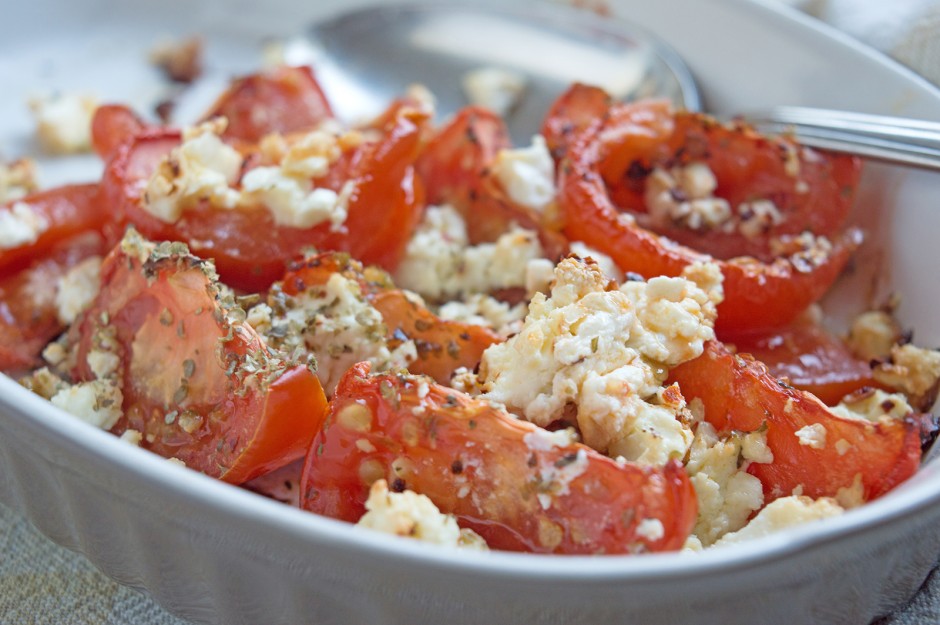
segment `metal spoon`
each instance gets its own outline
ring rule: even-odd
[[[645,97],[666,97],[682,108],[699,111],[702,102],[695,80],[678,53],[652,33],[630,22],[553,3],[541,2],[509,7],[466,0],[405,1],[358,8],[317,22],[303,41],[304,51],[298,61],[315,63],[320,81],[341,118],[353,122],[373,116],[414,83],[426,85],[435,96],[439,113],[443,118],[469,103],[464,81],[470,72],[489,67],[521,78],[524,87],[517,103],[503,112],[515,144],[524,146],[531,140],[553,100],[576,80],[605,88],[616,99],[627,100]],[[940,171],[940,123],[805,108],[786,107],[742,117],[768,132],[791,132],[806,145],[864,156],[870,159]]]
[[[697,111],[702,103],[693,76],[677,53],[653,34],[629,22],[555,4],[540,3],[511,7],[487,3],[427,2],[396,2],[346,12],[318,22],[310,30],[308,40],[322,85],[343,118],[353,121],[377,112],[414,82],[428,86],[436,98],[438,113],[444,117],[469,103],[462,83],[469,72],[489,67],[523,77],[524,89],[518,103],[507,112],[506,119],[514,141],[525,145],[538,130],[544,115],[555,98],[573,82],[580,81],[602,86],[618,100],[657,96],[671,98],[678,106]]]

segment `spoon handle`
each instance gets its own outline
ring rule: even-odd
[[[768,111],[744,115],[743,119],[761,130],[776,132],[790,132],[803,144],[811,147],[853,154],[880,161],[940,171],[940,123],[923,120],[803,107],[786,106],[773,108]]]

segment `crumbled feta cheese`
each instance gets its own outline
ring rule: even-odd
[[[220,137],[228,122],[223,118],[218,118],[184,131],[183,140],[160,164],[147,182],[142,198],[142,207],[149,213],[164,222],[173,223],[179,220],[184,210],[204,201],[209,202],[213,207],[231,209],[239,204],[239,193],[231,187],[238,180],[242,165],[242,157],[235,149],[225,144]]]
[[[317,374],[327,394],[331,395],[341,376],[354,363],[368,360],[372,365],[372,371],[379,372],[404,368],[417,358],[417,349],[413,341],[407,339],[390,351],[386,337],[386,327],[381,313],[365,299],[358,282],[334,272],[324,286],[312,287],[295,297],[289,297],[278,291],[273,291],[268,303],[258,312],[250,310],[247,314],[269,345],[290,353],[302,349],[312,351],[318,361]],[[271,307],[278,311],[272,318]]]
[[[658,519],[652,518],[647,518],[640,521],[637,526],[636,531],[637,535],[646,540],[651,542],[659,540],[663,538],[665,534],[665,529],[662,522]]]
[[[863,389],[863,390],[846,396],[835,406],[830,408],[831,412],[846,419],[850,419],[877,422],[884,418],[893,419],[903,419],[912,413],[913,409],[902,394],[888,393],[880,389]]]
[[[504,149],[499,151],[490,167],[503,188],[513,201],[523,206],[541,211],[554,201],[556,194],[554,164],[544,138],[540,135],[535,135],[529,148]]]
[[[119,437],[122,441],[126,442],[134,446],[139,446],[143,439],[141,432],[133,429],[128,429]]]
[[[548,294],[551,288],[551,284],[554,278],[554,271],[555,263],[546,258],[535,258],[529,260],[526,265],[525,282],[525,287],[528,299],[532,298],[534,294],[540,292],[544,294]]]
[[[184,131],[183,141],[160,165],[147,183],[143,197],[143,207],[157,218],[170,223],[177,221],[186,209],[207,201],[213,208],[235,209],[241,206],[264,206],[272,215],[276,224],[298,228],[309,228],[328,221],[334,229],[341,227],[347,217],[349,200],[356,186],[350,181],[338,192],[327,188],[315,187],[313,179],[324,176],[341,155],[344,142],[358,141],[350,136],[341,136],[327,123],[321,128],[288,140],[279,135],[267,136],[261,143],[261,152],[268,164],[255,167],[241,177],[242,156],[219,138],[228,123],[223,119],[215,119]],[[240,178],[241,189],[233,188]]]
[[[826,445],[827,431],[824,425],[817,423],[807,425],[795,431],[795,435],[799,441],[799,445],[807,446],[813,449],[823,449]]]
[[[702,354],[703,343],[714,336],[712,328],[720,295],[720,273],[716,267],[693,266],[685,278],[657,278],[649,283],[627,282],[618,290],[607,290],[609,282],[597,266],[570,257],[557,265],[550,298],[536,293],[522,330],[504,343],[493,345],[483,353],[479,377],[485,398],[502,404],[543,428],[562,417],[568,405],[576,406],[578,424],[585,442],[596,449],[656,465],[684,455],[693,437],[687,425],[678,417],[685,416],[684,401],[670,400],[662,386],[670,367]]]
[[[919,404],[920,400],[931,395],[940,380],[940,351],[924,349],[910,344],[892,346],[888,358],[877,365],[872,371],[874,379],[878,382],[905,394],[912,403]]]
[[[460,529],[453,515],[443,515],[428,497],[409,490],[400,493],[390,492],[387,483],[384,479],[380,479],[372,484],[365,506],[367,511],[358,522],[356,526],[399,536],[412,538],[435,544],[483,550],[487,549],[485,541],[472,530]]]
[[[777,499],[769,504],[754,517],[748,524],[738,531],[726,535],[714,545],[717,546],[737,543],[747,540],[759,539],[786,528],[843,514],[844,509],[832,499],[824,498],[814,500],[808,497],[796,496],[790,496]]]
[[[738,205],[738,230],[747,238],[752,239],[767,233],[772,227],[778,225],[784,221],[783,216],[774,203],[768,200],[756,200]]]
[[[656,225],[665,226],[676,224],[695,230],[707,230],[716,228],[728,222],[732,216],[731,207],[726,200],[714,197],[713,193],[717,187],[717,180],[708,166],[703,163],[691,163],[687,165],[667,170],[656,168],[647,179],[645,195],[645,202],[651,218]]]
[[[87,382],[81,382],[58,391],[50,400],[52,404],[88,423],[105,430],[109,430],[115,425],[122,415],[122,408],[123,396],[121,389],[113,382],[109,380],[95,380]]]
[[[6,164],[0,163],[0,205],[21,199],[38,188],[35,163],[31,159],[23,158]]]
[[[29,204],[17,200],[8,208],[0,207],[0,250],[11,249],[34,243],[50,227],[47,219],[32,209]]]
[[[463,76],[462,85],[465,96],[470,104],[486,107],[503,117],[511,111],[523,95],[526,87],[526,78],[521,74],[497,67],[483,67],[468,72]]]
[[[694,440],[689,451],[689,460],[686,466],[698,500],[699,512],[693,532],[702,545],[709,546],[726,534],[738,530],[744,526],[751,514],[764,504],[763,489],[760,480],[746,471],[749,461],[744,454],[744,449],[749,447],[752,451],[766,446],[765,434],[756,432],[746,435],[736,433],[726,438],[719,437],[713,426],[703,421],[696,427]],[[772,457],[760,452],[761,459],[772,461]]]
[[[619,283],[623,281],[624,274],[611,257],[598,251],[579,241],[574,241],[569,244],[570,252],[578,256],[583,259],[593,259],[598,265],[606,277]]]
[[[70,385],[58,375],[46,367],[43,367],[18,380],[19,384],[36,394],[46,399],[50,399],[60,391],[67,388]]]
[[[799,235],[781,235],[770,240],[771,253],[777,257],[786,257],[797,271],[803,273],[808,273],[814,270],[829,258],[832,248],[832,242],[824,236],[817,236],[807,230]]]
[[[58,320],[65,325],[71,325],[82,311],[88,308],[98,294],[100,286],[100,271],[102,259],[96,255],[82,261],[73,267],[63,276],[58,281],[55,298]]]
[[[526,434],[523,439],[526,446],[533,451],[549,451],[555,448],[569,446],[578,441],[574,428],[567,428],[555,431],[546,430],[541,427]]]
[[[736,207],[732,207],[727,200],[713,195],[719,185],[715,175],[705,163],[694,162],[667,170],[660,168],[655,168],[648,178],[645,193],[645,200],[652,223],[661,227],[675,225],[698,231],[719,230],[730,233],[736,231],[751,239],[765,234],[773,227],[785,221],[783,215],[774,203],[767,199],[757,199],[741,203]]]
[[[484,294],[472,294],[465,299],[448,302],[438,309],[438,316],[442,319],[489,327],[504,335],[508,335],[517,323],[524,319],[527,308],[525,303],[520,303],[513,306]]]
[[[161,42],[150,51],[150,61],[164,72],[167,78],[180,83],[191,83],[199,77],[202,71],[202,40],[198,37],[191,37],[181,41],[169,41]]]
[[[526,266],[530,260],[544,257],[542,247],[535,232],[514,228],[494,242],[470,246],[464,221],[458,212],[449,206],[428,207],[424,218],[407,246],[405,255],[396,273],[396,284],[432,301],[441,301],[477,293],[488,293],[494,290],[526,286]]]
[[[847,345],[858,358],[867,361],[888,357],[892,347],[900,341],[902,337],[901,330],[892,316],[886,311],[877,310],[862,313],[853,320],[846,340]]]
[[[56,94],[52,96],[32,99],[29,103],[37,124],[37,135],[42,148],[50,154],[60,155],[84,152],[91,149],[91,121],[98,104],[93,97],[71,94]]]
[[[307,177],[285,176],[282,169],[277,167],[258,167],[246,173],[242,180],[244,196],[268,208],[277,224],[298,228],[310,228],[321,223],[328,221],[336,228],[346,221],[348,198],[354,186],[348,183],[341,194],[326,188],[314,188]]]

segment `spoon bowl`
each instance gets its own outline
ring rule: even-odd
[[[564,6],[539,3],[511,6],[483,3],[433,2],[399,2],[348,11],[317,22],[309,31],[308,43],[321,82],[341,118],[355,122],[378,113],[392,99],[403,94],[410,84],[421,83],[433,92],[439,114],[445,116],[470,103],[463,82],[471,71],[489,69],[522,80],[522,93],[505,114],[511,136],[518,143],[528,143],[554,99],[575,81],[603,86],[616,99],[627,100],[645,97],[667,97],[680,107],[696,111],[702,106],[693,76],[676,52],[654,35],[627,21]]]

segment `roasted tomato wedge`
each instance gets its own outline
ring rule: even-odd
[[[714,171],[720,190],[728,186],[727,197],[739,201],[753,191],[762,199],[772,186],[765,177],[793,190],[802,182],[815,182],[823,173],[804,179],[774,169],[763,173],[758,166],[774,157],[780,162],[789,157],[781,149],[798,149],[782,139],[772,141],[745,130],[710,131],[711,127],[724,128],[702,117],[677,114],[673,120],[660,117],[660,111],[669,111],[662,103],[639,103],[614,106],[606,118],[575,135],[559,168],[559,200],[565,221],[564,234],[611,256],[623,270],[637,272],[644,276],[675,275],[690,263],[708,257],[705,252],[675,243],[641,224],[645,214],[629,214],[612,200],[611,180],[619,179],[620,189],[645,188],[652,164],[657,163],[663,150],[678,164],[700,157]],[[724,276],[725,301],[720,305],[717,327],[720,331],[755,331],[787,325],[811,303],[817,300],[838,277],[861,238],[859,232],[851,229],[828,238],[784,233],[780,228],[775,236],[766,236],[766,246],[773,256],[764,260],[747,255],[718,260]],[[789,204],[781,204],[794,228],[813,225],[794,217],[819,208],[829,197],[825,189],[810,187],[804,192],[774,195],[777,202],[783,196]],[[800,156],[800,171],[815,158],[827,163],[828,156],[813,152],[811,156]],[[711,158],[712,154],[724,153],[723,139],[741,146],[729,155]],[[705,134],[694,142],[692,128]],[[822,194],[807,204],[799,198]],[[845,166],[858,176],[854,160]],[[720,141],[700,146],[697,141]],[[683,145],[671,146],[678,136]],[[719,233],[711,232],[715,239],[723,238]],[[618,202],[626,201],[620,192]]]
[[[127,215],[129,221],[150,239],[184,241],[198,254],[215,261],[219,273],[228,284],[249,291],[262,291],[283,275],[286,262],[307,247],[346,251],[368,263],[378,264],[390,269],[397,264],[423,203],[422,189],[416,183],[412,166],[419,148],[420,126],[425,120],[423,115],[402,114],[395,118],[378,140],[344,146],[342,153],[323,179],[314,185],[346,196],[346,220],[339,227],[327,221],[307,228],[278,224],[268,207],[260,204],[242,205],[230,209],[216,207],[208,200],[198,200],[184,208],[179,219],[170,222],[155,216],[144,209],[144,190],[148,179],[180,143],[180,133],[170,130],[142,133],[120,148],[105,172],[103,190],[109,204]],[[257,162],[257,155],[250,151],[244,163]]]
[[[443,512],[455,514],[460,524],[479,532],[492,548],[549,553],[620,553],[679,549],[694,525],[697,508],[694,492],[681,465],[672,461],[663,470],[618,463],[580,444],[552,444],[552,434],[527,422],[514,419],[488,403],[432,383],[423,377],[388,375],[369,376],[368,366],[361,363],[349,371],[338,386],[327,423],[310,449],[302,481],[302,506],[308,510],[354,523],[362,516],[370,484],[384,477],[394,490],[409,489],[428,496]],[[664,531],[651,534],[638,529],[644,521],[656,519]]]
[[[226,117],[229,123],[226,132],[227,137],[254,144],[269,133],[286,133],[311,129],[323,121],[334,117],[330,106],[310,67],[279,66],[268,71],[236,79],[214,104],[205,117]]]
[[[432,204],[450,204],[463,214],[467,227],[470,244],[493,241],[510,229],[513,224],[538,232],[541,243],[549,257],[558,258],[567,253],[567,242],[560,233],[560,226],[553,210],[545,215],[513,201],[504,190],[490,167],[501,150],[512,147],[505,123],[496,113],[484,107],[470,106],[462,109],[446,124],[437,130],[426,144],[418,161],[417,170],[426,187],[428,202]]]
[[[120,146],[129,142],[137,135],[152,128],[128,107],[123,105],[110,104],[100,106],[96,109],[93,117],[91,130],[93,147],[98,156],[107,161],[117,150]]]
[[[95,184],[82,184],[58,187],[29,195],[21,199],[0,207],[0,223],[5,230],[6,238],[15,237],[0,248],[0,276],[7,276],[43,257],[64,241],[87,232],[102,232],[109,230],[114,218],[105,205],[99,201],[99,186]]]
[[[477,366],[484,350],[499,339],[495,333],[482,326],[441,319],[401,290],[394,287],[390,278],[385,272],[374,267],[363,268],[361,264],[342,254],[326,253],[293,263],[281,284],[283,292],[293,297],[311,288],[324,285],[333,273],[339,273],[358,283],[363,296],[381,313],[386,329],[386,339],[390,347],[403,341],[413,340],[417,348],[418,358],[408,366],[412,373],[429,375],[440,383],[448,384],[456,369],[463,367],[472,369]]]
[[[65,329],[65,323],[71,319],[61,319],[57,298],[59,291],[59,281],[81,262],[93,256],[102,255],[107,251],[101,236],[93,231],[60,242],[51,250],[21,271],[0,278],[0,372],[21,372],[40,364],[40,354],[47,344]]]
[[[102,264],[100,294],[73,330],[79,340],[75,379],[115,379],[123,394],[123,415],[111,431],[119,433],[129,429],[142,433],[141,445],[161,455],[181,459],[188,467],[229,482],[240,483],[289,463],[304,454],[326,415],[326,401],[317,377],[304,365],[294,365],[268,349],[250,326],[241,322],[217,284],[212,265],[191,255],[179,243],[148,244],[132,231]]]
[[[554,159],[559,162],[564,156],[574,136],[606,117],[613,101],[610,95],[602,89],[577,82],[557,99],[549,110],[543,123],[541,132]]]
[[[738,353],[749,353],[767,366],[770,373],[798,389],[808,391],[829,405],[835,405],[847,395],[862,388],[879,386],[874,381],[870,364],[856,357],[844,341],[813,321],[802,319],[787,327],[767,334],[722,336],[724,342],[733,344]]]
[[[865,502],[882,495],[912,475],[918,469],[921,453],[921,432],[924,425],[916,414],[904,419],[884,419],[874,422],[837,416],[813,395],[785,385],[770,374],[765,366],[748,355],[735,355],[720,343],[714,341],[707,344],[703,355],[672,370],[670,380],[677,382],[687,401],[702,400],[706,420],[719,430],[751,432],[766,428],[767,444],[773,455],[772,463],[763,464],[753,463],[748,470],[762,481],[767,501],[796,491],[811,497],[836,496],[841,488],[852,488],[859,478]]]

